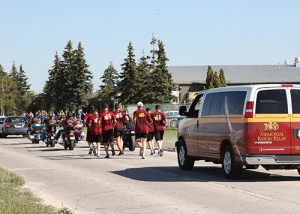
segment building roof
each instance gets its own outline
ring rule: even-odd
[[[214,65],[211,66],[213,70],[219,72],[221,68],[223,68],[226,81],[230,84],[237,84],[270,83],[300,83],[300,68],[293,65]],[[168,66],[169,71],[173,77],[173,81],[177,84],[206,83],[206,78],[208,66]]]

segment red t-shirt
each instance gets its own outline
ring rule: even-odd
[[[148,127],[148,123],[153,121],[152,120],[150,114],[146,111],[142,109],[138,109],[138,110],[134,112],[134,118],[136,118],[135,132],[138,133],[149,133]]]
[[[99,115],[99,119],[101,122],[102,126],[102,130],[105,131],[113,131],[114,129],[114,120],[116,120],[116,119],[115,115],[111,112],[107,110],[105,111],[104,111]]]
[[[91,113],[89,113],[85,116],[84,121],[86,121],[86,124],[90,124],[89,123],[90,118],[94,115]],[[91,129],[88,125],[87,127],[87,131],[91,131]]]
[[[154,126],[152,122],[151,124],[148,124],[148,129],[149,133],[152,132],[156,131],[154,130]]]
[[[167,118],[166,117],[164,113],[159,112],[155,112],[151,114],[151,116],[153,120],[154,130],[157,131],[163,131],[165,127],[165,122]]]
[[[64,125],[66,121],[67,120],[72,120],[76,122],[74,122],[76,126],[77,124],[78,126],[78,122],[74,119],[69,118],[69,119],[64,119],[61,123],[61,125]]]
[[[125,128],[124,124],[124,120],[126,116],[126,113],[120,110],[115,111],[113,112],[116,118],[117,122],[115,129],[121,129]]]
[[[98,130],[98,127],[99,115],[96,115],[92,116],[89,120],[89,124],[91,124],[91,135],[100,135],[102,134],[102,130],[100,125]]]

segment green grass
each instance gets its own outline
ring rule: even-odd
[[[40,203],[42,199],[35,197],[33,193],[29,190],[21,187],[25,184],[24,178],[14,173],[8,171],[0,167],[0,213],[7,214],[23,213],[30,214],[71,214],[72,212],[66,208],[58,209],[52,206],[47,206]]]

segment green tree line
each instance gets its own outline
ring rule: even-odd
[[[111,62],[101,78],[103,83],[97,92],[99,97],[115,96],[119,102],[125,105],[134,104],[140,101],[144,103],[169,103],[178,99],[171,94],[175,87],[172,77],[168,70],[167,65],[168,57],[167,59],[163,42],[153,37],[150,43],[154,46],[151,52],[151,57],[144,54],[139,58],[138,62],[136,62],[133,45],[130,41],[127,49],[128,53],[127,57],[121,65],[122,72],[119,74],[113,66]]]

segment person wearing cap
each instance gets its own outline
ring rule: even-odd
[[[94,110],[95,109],[94,106],[90,106],[89,111],[89,112],[85,117],[83,121],[83,122],[87,127],[87,133],[86,140],[88,144],[89,148],[89,150],[88,154],[92,154],[92,153],[94,150],[94,145],[90,142],[92,142],[91,131],[91,127],[88,126],[89,121],[90,119],[93,115],[93,113],[92,113]]]
[[[117,123],[114,129],[114,136],[116,139],[117,145],[119,149],[119,155],[122,155],[123,153],[123,137],[125,132],[125,128],[124,124],[128,121],[129,121],[129,119],[125,112],[124,112],[120,110],[120,106],[117,104],[115,104],[115,111],[113,112],[116,118]]]
[[[99,121],[99,117],[97,109],[94,109],[93,111],[93,115],[88,122],[88,126],[90,127],[91,133],[91,143],[94,147],[94,143],[96,143],[96,146],[97,148],[94,148],[94,155],[97,155],[97,157],[100,157],[100,143],[102,136],[102,130]],[[97,151],[95,150],[97,149]]]
[[[151,116],[153,120],[153,121],[155,136],[156,141],[159,147],[158,155],[163,156],[162,142],[163,142],[164,129],[167,123],[167,119],[164,113],[161,112],[161,108],[160,105],[157,105],[155,106],[156,112],[152,113]]]
[[[141,142],[142,144],[140,148],[140,156],[142,156],[142,159],[145,159],[145,153],[146,143],[148,135],[148,124],[153,122],[150,115],[149,116],[148,112],[142,109],[143,108],[143,104],[142,102],[138,102],[137,105],[138,111],[137,109],[134,113],[133,121],[135,125],[136,139],[141,139]]]
[[[154,134],[154,127],[153,123],[149,123],[151,124],[148,124],[148,131],[149,131],[147,139],[148,143],[148,145],[151,151],[150,155],[156,154],[155,153],[154,144],[153,140]],[[151,108],[147,107],[146,110],[151,116]]]
[[[104,145],[106,153],[106,154],[105,158],[109,158],[108,149],[108,145],[109,143],[113,144],[114,131],[114,127],[115,127],[117,122],[116,119],[115,115],[110,111],[109,110],[109,105],[105,103],[103,106],[104,111],[99,115],[99,125],[102,125],[102,133]],[[115,154],[114,148],[112,146],[112,156],[116,155]]]

